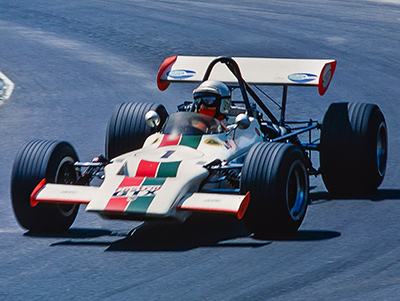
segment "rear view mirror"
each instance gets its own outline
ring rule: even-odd
[[[152,110],[150,110],[145,114],[145,118],[147,125],[151,127],[151,128],[155,128],[159,125],[161,120],[159,114],[156,112]]]
[[[250,125],[250,120],[248,116],[242,113],[243,114],[239,114],[235,119],[235,123],[238,127],[238,128],[243,130],[248,128]]]

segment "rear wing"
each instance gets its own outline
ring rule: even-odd
[[[312,59],[289,59],[235,57],[233,59],[239,67],[243,80],[250,85],[271,85],[294,86],[317,86],[320,95],[324,94],[329,86],[337,64],[336,60]],[[171,82],[202,82],[210,64],[216,59],[216,57],[196,56],[173,56],[164,60],[159,70],[157,80],[159,90],[166,90]],[[208,79],[221,81],[227,84],[237,84],[238,80],[224,64],[216,64],[209,75]]]

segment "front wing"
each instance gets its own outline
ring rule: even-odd
[[[234,214],[241,220],[247,208],[250,198],[250,192],[245,195],[220,194],[212,193],[188,193],[180,200],[176,202],[166,212],[152,212],[151,206],[145,206],[142,204],[144,200],[140,198],[134,198],[130,201],[125,198],[124,201],[127,204],[123,206],[104,207],[104,210],[87,210],[99,213],[108,213],[126,215],[142,214],[160,218],[169,217],[174,214],[174,212],[182,210],[187,211],[203,211],[219,213]],[[110,205],[116,202],[116,197],[120,194],[123,189],[120,184],[112,190],[108,189],[109,195],[106,197],[100,187],[73,185],[58,184],[46,183],[44,179],[33,191],[31,197],[31,206],[33,207],[40,203],[69,204],[82,204],[97,207],[90,202],[96,202],[96,199],[107,197]],[[126,177],[122,183],[135,181],[135,178]],[[127,207],[132,209],[127,211]],[[111,209],[112,212],[107,212]]]

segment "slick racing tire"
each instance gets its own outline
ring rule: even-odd
[[[324,117],[321,133],[320,152],[320,162],[323,181],[328,191],[334,194],[363,194],[373,192],[379,187],[385,175],[387,159],[387,151],[388,147],[387,130],[385,119],[381,111],[377,105],[364,103],[332,103],[328,109]]]
[[[241,193],[244,194],[250,191],[250,202],[243,218],[245,224],[249,231],[258,236],[288,234],[297,231],[301,224],[305,216],[309,200],[309,180],[306,165],[305,155],[297,146],[287,143],[272,143],[265,142],[255,144],[250,150],[245,159],[242,170],[241,187]]]
[[[21,226],[33,232],[42,233],[57,233],[65,231],[71,226],[75,219],[80,205],[64,205],[39,203],[35,207],[31,207],[30,202],[30,196],[36,186],[44,179],[49,183],[56,183],[69,184],[74,183],[79,175],[74,168],[74,162],[78,161],[78,157],[74,148],[68,142],[58,141],[33,140],[21,148],[18,153],[13,165],[11,181],[11,193],[12,203],[15,215]]]
[[[117,106],[109,122],[106,134],[105,151],[107,157],[111,159],[128,152],[138,149],[142,147],[147,137],[156,131],[159,131],[167,118],[168,114],[164,106],[151,103],[145,103],[139,102],[137,103],[123,103]],[[146,124],[145,115],[149,110],[154,110],[159,114],[161,121],[156,129],[150,127]]]

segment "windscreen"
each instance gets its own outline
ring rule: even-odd
[[[212,117],[197,113],[191,112],[176,112],[178,113],[171,114],[166,121],[166,122],[162,131],[164,134],[171,135],[198,135],[211,134],[222,133],[225,131],[220,122],[216,119]]]

